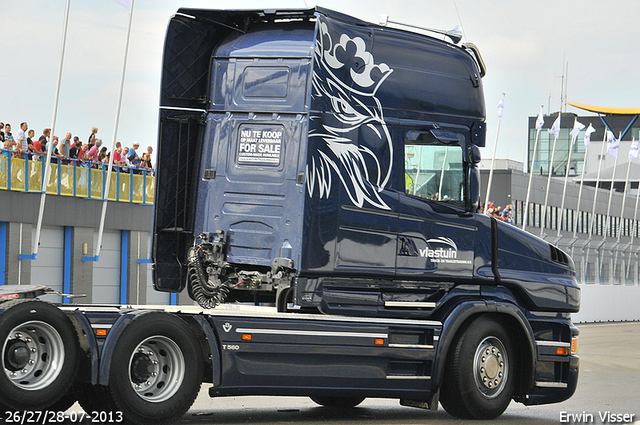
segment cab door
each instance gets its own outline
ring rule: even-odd
[[[455,282],[470,280],[473,275],[474,241],[476,225],[474,215],[465,211],[465,200],[468,191],[467,172],[464,147],[468,141],[469,130],[463,126],[443,126],[435,124],[402,129],[404,145],[405,191],[399,194],[398,239],[396,257],[396,278],[403,280],[431,280]]]

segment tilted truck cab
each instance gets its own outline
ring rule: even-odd
[[[440,403],[453,416],[486,420],[500,415],[513,399],[528,405],[566,401],[574,392],[578,381],[577,330],[570,316],[579,309],[580,295],[571,258],[556,247],[513,226],[476,213],[480,196],[477,165],[485,137],[485,112],[481,78],[485,72],[477,48],[451,36],[452,42],[365,22],[325,9],[303,10],[179,10],[168,26],[163,67],[153,241],[154,288],[175,293],[187,289],[200,306],[52,305],[35,298],[52,290],[38,286],[4,285],[0,289],[0,409],[10,411],[12,421],[25,421],[21,412],[62,412],[77,401],[85,412],[99,413],[102,422],[123,420],[140,425],[165,425],[182,417],[207,381],[211,397],[247,395],[309,396],[320,405],[352,408],[368,397],[398,398],[401,404],[435,410]]]
[[[471,45],[458,45],[426,36],[367,23],[332,11],[319,9],[295,11],[219,11],[181,10],[169,24],[162,86],[158,186],[154,247],[156,289],[177,292],[188,286],[191,296],[205,307],[228,301],[276,301],[281,309],[289,302],[328,313],[396,317],[429,317],[456,285],[503,285],[532,310],[576,312],[580,302],[571,259],[552,245],[476,212],[479,198],[479,148],[485,145],[485,109],[481,77],[485,72],[478,51]]]
[[[432,408],[438,397],[447,410],[459,416],[489,417],[504,409],[511,397],[526,404],[550,403],[571,397],[577,382],[576,330],[569,315],[579,310],[580,296],[572,260],[555,246],[505,223],[479,213],[479,148],[485,146],[484,64],[475,46],[364,22],[330,10],[317,8],[308,10],[180,10],[170,22],[166,39],[161,98],[159,151],[154,239],[154,286],[161,291],[179,292],[187,288],[191,297],[206,309],[222,303],[247,302],[276,304],[278,311],[397,320],[431,320],[442,324],[441,330],[411,332],[398,328],[392,346],[434,348],[435,358],[419,366],[401,362],[407,375],[429,376],[431,391],[425,396]],[[457,374],[459,358],[473,357],[474,372]],[[510,355],[510,366],[490,352]],[[473,392],[475,401],[459,395]],[[485,349],[491,354],[486,358],[478,353]]]

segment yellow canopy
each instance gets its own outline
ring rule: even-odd
[[[565,102],[565,103],[574,107],[592,112],[606,114],[632,115],[636,115],[640,114],[640,108],[625,108],[605,107],[586,105],[573,103],[569,102]]]

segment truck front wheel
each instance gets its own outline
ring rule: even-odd
[[[512,336],[505,327],[492,317],[481,316],[470,324],[457,335],[448,354],[440,401],[446,411],[450,414],[459,418],[482,419],[493,419],[502,414],[510,402],[514,391],[516,360]]]
[[[110,369],[109,390],[116,407],[123,412],[124,417],[134,423],[156,425],[173,422],[182,416],[188,410],[198,393],[202,380],[203,368],[198,341],[185,321],[179,317],[165,313],[149,313],[134,318],[121,335],[115,347]]]

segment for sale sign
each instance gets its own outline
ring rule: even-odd
[[[238,164],[264,165],[271,166],[276,166],[280,164],[283,148],[283,139],[284,131],[282,126],[248,125],[244,125],[240,127],[237,155],[237,160]]]

